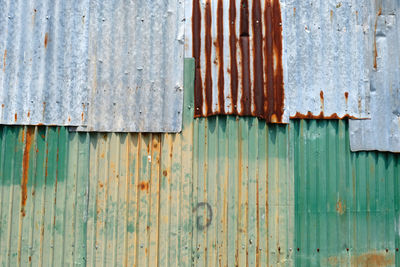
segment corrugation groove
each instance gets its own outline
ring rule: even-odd
[[[195,96],[195,117],[202,117],[220,114],[231,114],[244,116],[248,115],[258,117],[270,122],[282,122],[284,98],[282,58],[282,24],[280,1],[269,0],[262,3],[258,0],[252,1],[207,1],[193,0],[192,7],[191,36],[189,36],[189,46],[193,48],[192,54],[196,61]],[[229,28],[229,35],[224,34],[224,25]],[[224,54],[228,55],[230,62],[224,63]],[[224,13],[224,9],[229,9],[229,13]],[[230,87],[230,90],[225,90],[225,87]]]
[[[181,134],[70,133],[65,127],[0,127],[1,152],[0,157],[0,261],[6,265],[58,266],[71,265],[106,266],[171,266],[270,265],[292,265],[293,227],[294,204],[291,199],[288,126],[274,125],[270,127],[256,118],[242,118],[231,116],[193,119],[194,104],[193,93],[195,69],[194,60],[190,59],[186,63],[184,124]]]
[[[399,260],[399,188],[399,159],[397,154],[370,152],[350,153],[349,126],[347,121],[325,121],[321,120],[313,121],[297,120],[292,123],[294,134],[294,138],[295,210],[295,266],[399,266]]]

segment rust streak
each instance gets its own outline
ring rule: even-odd
[[[378,18],[382,13],[382,8],[380,7],[375,20],[374,38],[374,58],[373,65],[375,70],[377,70],[377,60],[378,54],[377,49],[376,38],[376,34],[377,28]]]
[[[257,117],[263,117],[264,109],[264,92],[263,65],[263,61],[262,48],[263,44],[262,27],[262,22],[261,5],[260,0],[253,0],[252,15],[253,44],[254,50],[253,68],[254,70],[254,91],[253,98],[255,106],[255,112]]]
[[[223,0],[218,0],[217,13],[217,45],[216,50],[218,61],[218,96],[219,108],[219,112],[223,114],[225,113],[225,107],[224,84],[224,48],[223,21]]]
[[[48,42],[48,33],[45,34],[44,43],[44,47],[47,48]]]
[[[238,86],[238,75],[237,58],[236,49],[237,45],[236,28],[236,4],[235,0],[230,0],[229,13],[229,31],[230,61],[230,65],[231,87],[231,97],[233,108],[233,113],[237,113]]]
[[[25,208],[27,197],[27,190],[28,176],[29,166],[30,150],[32,142],[32,138],[34,137],[34,127],[28,127],[27,130],[26,134],[25,147],[23,155],[23,166],[21,184],[21,210],[22,216],[25,216]]]
[[[14,115],[15,122],[17,122],[18,117],[16,112]]]
[[[273,108],[274,101],[273,86],[274,88],[273,59],[273,37],[272,30],[272,15],[271,0],[266,0],[266,6],[264,12],[264,24],[266,35],[265,34],[264,55],[265,61],[264,70],[266,81],[264,84],[264,94],[266,97],[264,100],[264,112],[267,116],[267,120],[272,119],[270,118],[274,113],[274,106]]]
[[[338,113],[333,113],[332,115],[326,116],[325,117],[324,112],[320,112],[320,114],[316,115],[312,114],[310,111],[306,114],[302,114],[298,112],[293,116],[290,116],[290,119],[340,119],[360,119],[353,116],[348,115],[350,114],[345,114],[344,116],[340,117],[336,114]]]
[[[251,115],[251,94],[250,89],[251,91],[250,70],[250,59],[249,28],[249,15],[248,0],[241,0],[240,7],[240,46],[241,56],[242,78],[241,84],[242,88],[242,94],[240,102],[242,107],[240,115]]]
[[[349,93],[347,92],[344,93],[346,104],[347,106],[348,103],[348,99]]]
[[[322,112],[324,109],[324,94],[322,90],[320,92],[320,96],[321,108]]]
[[[202,87],[201,66],[200,62],[201,48],[201,17],[200,0],[193,0],[192,21],[192,28],[193,50],[193,56],[195,59],[195,79],[194,96],[195,108],[194,112],[194,116],[197,117],[201,116],[202,112],[203,96]]]
[[[3,63],[3,72],[5,72],[6,66],[7,51],[7,49],[4,50]]]
[[[212,82],[212,61],[211,57],[212,51],[212,35],[211,28],[212,24],[211,5],[211,0],[207,0],[205,6],[205,88],[206,110],[206,115],[212,115],[212,87],[213,89]]]

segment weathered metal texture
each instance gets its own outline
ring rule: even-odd
[[[400,166],[400,156],[390,153],[370,152],[350,153],[349,128],[347,121],[314,121],[296,120],[290,125],[293,126],[294,159],[295,203],[295,266],[400,266]]]
[[[294,218],[294,201],[291,158],[288,126],[274,125],[270,127],[256,118],[221,117],[194,119],[193,87],[194,83],[194,60],[186,60],[185,103],[182,134],[69,133],[65,128],[28,128],[3,126],[0,130],[1,149],[0,160],[0,262],[5,265],[44,265],[55,266],[74,265],[103,266],[235,266],[293,266],[292,258]]]
[[[89,131],[140,132],[177,132],[181,130],[183,91],[184,16],[183,2],[170,0],[155,1],[96,1],[92,0],[76,1],[16,1],[0,0],[0,62],[0,123],[5,124],[82,126],[81,130]]]
[[[217,1],[203,0],[186,0],[186,17],[191,19],[186,28],[186,55],[196,58],[195,117],[223,114],[232,114],[256,116],[264,119],[268,122],[278,122],[289,123],[289,118],[326,119],[359,118],[369,118],[369,69],[365,67],[368,59],[365,55],[370,51],[368,30],[372,5],[368,0],[359,1],[355,4],[349,0],[339,2],[331,0],[318,2],[287,0],[247,0],[221,0]]]
[[[156,1],[116,1],[91,1],[89,24],[89,70],[88,77],[89,99],[90,105],[88,111],[87,125],[80,130],[88,131],[139,132],[180,132],[182,122],[183,82],[184,30],[184,6],[183,1],[168,0]]]
[[[372,10],[371,1],[367,0],[354,1],[350,0],[338,1],[333,0],[319,1],[284,0],[282,5],[284,50],[285,104],[285,116],[288,112],[291,118],[318,119],[364,118],[369,118],[369,83],[368,54],[371,48],[369,40],[370,22],[376,17]]]
[[[396,152],[400,152],[400,57],[400,1],[376,1],[375,5],[374,19],[371,23],[373,26],[371,33],[371,37],[373,48],[369,55],[369,66],[371,70],[371,120],[359,121],[350,121],[350,141],[352,151],[369,150],[375,150]]]
[[[265,1],[257,0],[252,1],[244,0],[220,0],[216,1],[204,0],[186,0],[186,17],[191,19],[187,24],[186,29],[187,47],[186,56],[193,56],[196,60],[195,103],[195,117],[207,116],[221,114],[250,115],[265,119],[269,122],[282,122],[283,118],[284,96],[282,60],[282,30],[280,1],[269,0]]]
[[[36,125],[40,124],[57,125],[81,125],[85,120],[87,100],[87,48],[89,0],[79,1],[32,1],[0,0],[0,51],[2,55],[0,61],[0,101],[1,107],[0,124],[19,124]]]

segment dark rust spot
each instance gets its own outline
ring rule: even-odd
[[[138,188],[142,191],[147,191],[148,193],[149,189],[149,182],[145,181],[143,181],[139,183]]]
[[[104,184],[103,186],[103,183],[99,183],[99,187],[102,188],[103,188]]]
[[[23,156],[23,166],[21,184],[21,210],[22,216],[25,216],[25,208],[27,197],[27,188],[28,178],[29,166],[30,150],[32,142],[32,140],[34,136],[34,127],[28,127],[27,129],[25,141],[25,146]]]
[[[44,47],[47,48],[48,42],[48,33],[45,33],[44,43]]]
[[[167,170],[164,170],[163,172],[163,176],[167,176],[168,174]]]

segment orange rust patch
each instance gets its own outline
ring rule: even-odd
[[[395,256],[392,254],[388,254],[385,252],[370,252],[365,254],[357,255],[353,255],[351,258],[351,266],[366,267],[378,267],[391,266],[395,264]],[[333,256],[326,259],[327,263],[331,266],[343,266],[347,265],[347,259],[339,256]]]
[[[168,174],[167,170],[164,170],[163,172],[163,176],[167,176]]]
[[[4,104],[1,105],[3,109],[5,106]]]
[[[84,113],[82,111],[81,115],[81,119],[83,122],[84,118]]]
[[[333,114],[329,116],[325,116],[324,113],[325,112],[320,112],[320,114],[316,115],[312,114],[310,111],[306,114],[302,114],[298,112],[293,116],[290,116],[290,119],[360,119],[353,116],[348,115],[350,114],[345,114],[344,116],[340,117],[336,114],[338,113],[333,113]]]
[[[68,116],[68,122],[72,121],[71,120],[70,116],[69,118]]]
[[[100,188],[103,188],[104,185],[101,183],[99,183]]]
[[[324,94],[322,90],[320,92],[320,99],[321,105],[321,109],[324,110]]]
[[[28,127],[26,135],[25,147],[23,155],[23,172],[21,182],[21,210],[22,216],[25,216],[25,208],[27,197],[27,188],[28,178],[29,162],[30,150],[32,142],[32,138],[34,135],[34,127]]]
[[[6,61],[7,53],[7,49],[5,49],[3,59],[3,73],[5,71],[6,67]]]
[[[17,120],[17,116],[18,118],[17,113],[15,113],[14,117],[15,119],[15,123]]]
[[[138,188],[142,191],[148,191],[149,189],[149,182],[143,181],[139,183]]]
[[[30,115],[30,112],[28,111],[27,116],[29,119]]]
[[[349,93],[347,92],[345,92],[344,94],[346,101],[346,103],[347,105]]]
[[[44,47],[47,48],[48,42],[48,33],[45,34],[44,43]]]
[[[340,199],[339,200],[336,204],[336,209],[337,213],[341,215],[344,214],[345,208],[345,206]]]

